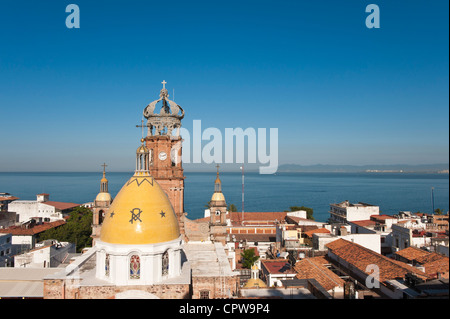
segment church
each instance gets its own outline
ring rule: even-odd
[[[136,152],[136,170],[114,198],[109,194],[105,168],[107,164],[103,164],[103,177],[100,182],[100,191],[95,199],[93,207],[92,246],[61,271],[44,279],[44,299],[198,299],[231,298],[236,297],[239,286],[239,273],[232,271],[230,259],[220,231],[215,230],[215,236],[203,236],[210,233],[211,229],[194,229],[196,224],[188,219],[184,210],[184,177],[181,159],[182,149],[182,140],[179,131],[184,114],[183,108],[170,99],[164,81],[158,99],[148,104],[143,113],[147,121],[147,134],[141,140]],[[218,173],[210,211],[214,212],[211,225],[217,227],[223,225],[226,208],[225,200],[220,188],[220,181]],[[160,101],[162,105],[159,112],[155,112],[156,106]],[[189,227],[187,236],[185,226]]]

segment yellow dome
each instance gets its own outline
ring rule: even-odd
[[[252,288],[257,287],[261,288],[265,288],[268,286],[260,279],[249,279],[244,286],[244,288]]]
[[[223,193],[219,192],[215,192],[214,194],[213,192],[213,195],[211,199],[211,201],[225,201],[225,197],[224,197]]]
[[[111,201],[112,199],[111,195],[108,193],[104,192],[100,192],[97,196],[95,200],[98,201]]]
[[[100,240],[104,242],[118,244],[152,244],[170,241],[179,238],[180,234],[177,218],[167,196],[158,183],[147,173],[135,173],[118,193],[109,209],[108,214],[106,215],[101,228]]]

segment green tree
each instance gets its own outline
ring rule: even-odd
[[[313,209],[308,207],[302,206],[291,206],[290,209],[291,212],[302,210],[307,212],[307,219],[314,220],[313,213]]]
[[[228,211],[231,212],[237,212],[237,207],[233,204],[229,204],[228,207]]]
[[[437,210],[436,208],[434,212],[438,215],[442,215],[443,214],[443,210],[439,208],[437,208]]]
[[[75,243],[77,252],[81,252],[83,248],[92,246],[92,240],[91,236],[92,232],[92,211],[85,207],[76,207],[70,214],[66,224],[59,227],[50,229],[40,234],[38,240],[40,241],[48,239],[55,239],[62,242],[66,242]]]
[[[260,257],[255,255],[255,251],[252,249],[245,249],[241,254],[243,267],[249,269],[258,261],[259,258]]]

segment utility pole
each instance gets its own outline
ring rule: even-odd
[[[434,207],[434,187],[431,187],[431,193],[432,209],[432,213],[433,215],[435,210]]]
[[[242,214],[241,223],[243,226],[244,220],[244,164],[239,168],[241,168],[242,174]]]

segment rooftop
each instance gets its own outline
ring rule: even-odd
[[[52,228],[61,226],[65,224],[67,222],[64,220],[59,220],[52,222],[44,223],[30,227],[18,226],[12,226],[8,228],[4,229],[0,229],[0,233],[11,233],[12,235],[19,236],[34,235],[45,231]]]
[[[228,276],[233,275],[229,262],[222,245],[219,243],[211,244],[213,243],[202,243],[196,244],[188,243],[183,246],[187,259],[190,262],[193,276],[207,277]]]
[[[314,279],[327,291],[328,291],[336,287],[344,287],[344,281],[337,275],[325,266],[330,263],[323,257],[314,257],[312,258],[306,258],[301,260],[296,263],[294,268],[297,273],[296,278],[301,279]]]
[[[362,246],[343,239],[339,239],[326,245],[330,252],[337,256],[359,270],[364,273],[369,274],[366,270],[369,265],[377,265],[379,268],[379,281],[382,282],[393,279],[402,278],[408,273],[412,273],[423,279],[428,279],[429,277],[427,274],[414,267],[402,262],[391,259]]]
[[[317,228],[319,229],[314,229],[304,232],[305,235],[309,237],[312,237],[313,234],[317,234],[320,233],[324,234],[328,234],[331,232],[328,229],[324,228]]]
[[[272,260],[262,260],[261,262],[262,268],[264,268],[271,274],[294,274],[296,273],[292,268],[287,259],[276,259]]]
[[[74,208],[80,206],[80,204],[72,203],[61,202],[53,201],[47,201],[41,203],[52,206],[59,210],[64,210]]]
[[[285,220],[288,212],[243,212],[245,213],[239,212],[230,212],[230,218],[232,223],[251,222],[269,222],[274,224],[275,220],[280,221]]]
[[[335,206],[342,207],[340,208],[353,207],[378,207],[375,205],[373,205],[361,202],[355,203],[351,203],[347,200],[340,203],[336,203],[332,204],[329,205]]]

